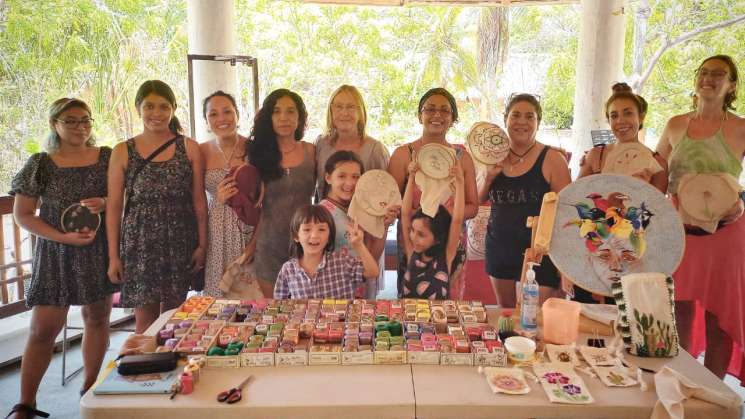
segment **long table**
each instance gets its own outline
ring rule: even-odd
[[[202,376],[191,395],[178,395],[173,401],[162,395],[117,395],[95,396],[90,390],[80,401],[82,417],[88,419],[176,418],[181,419],[200,418],[398,418],[434,419],[439,418],[598,418],[649,418],[657,398],[653,388],[653,374],[643,373],[651,389],[643,393],[638,387],[622,388],[608,388],[596,379],[582,376],[595,400],[592,405],[571,405],[551,403],[538,383],[530,382],[532,390],[528,395],[513,396],[492,393],[483,376],[478,374],[476,367],[409,365],[265,367],[229,369],[203,369]],[[698,383],[723,392],[734,393],[725,384],[682,350],[676,358],[635,360],[643,367],[658,370],[665,364],[683,373]],[[743,407],[726,409],[693,398],[685,403],[686,419],[697,418],[740,419]],[[244,392],[243,400],[232,406],[216,402],[216,394],[240,383],[249,373],[255,377]],[[154,335],[171,315],[165,312],[147,331]]]

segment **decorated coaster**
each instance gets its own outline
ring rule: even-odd
[[[384,216],[389,206],[394,205],[401,205],[402,201],[398,186],[394,178],[387,172],[383,170],[368,170],[358,180],[353,198],[361,208],[371,215],[379,217]]]
[[[579,364],[576,353],[574,345],[563,345],[545,344],[545,351],[547,355],[550,362],[559,363],[565,363],[572,366],[575,366]]]
[[[480,367],[479,372],[485,375],[487,381],[494,394],[499,393],[519,395],[529,393],[531,389],[527,382],[523,371],[517,368],[487,367]]]
[[[450,171],[455,162],[455,155],[453,150],[449,147],[439,144],[431,143],[421,147],[417,153],[416,158],[422,172],[427,176],[433,179],[444,179],[450,176]]]
[[[617,143],[608,147],[612,147],[606,158],[602,169],[602,173],[613,174],[622,174],[631,176],[638,175],[647,178],[654,174],[663,170],[660,164],[657,162],[652,153],[646,146],[638,142],[631,142],[629,143]]]
[[[578,286],[593,293],[611,296],[611,285],[626,274],[640,272],[661,272],[672,275],[682,258],[684,247],[684,235],[683,226],[677,212],[669,200],[653,186],[630,176],[609,174],[601,174],[578,179],[559,192],[559,202],[549,252],[549,256],[559,270]]]
[[[594,369],[601,381],[608,387],[627,387],[636,385],[637,381],[629,376],[627,368],[617,365],[612,366],[596,366]]]
[[[540,363],[534,365],[533,369],[549,399],[553,403],[580,404],[587,404],[595,402],[581,378],[573,369],[571,365],[555,363]]]
[[[498,125],[488,122],[476,122],[471,128],[468,134],[466,141],[467,146],[470,153],[475,159],[487,165],[494,165],[501,162],[506,157],[509,152],[509,140],[507,135]]]
[[[678,185],[677,196],[681,215],[684,223],[697,226],[711,233],[715,232],[721,219],[734,205],[739,198],[738,193],[741,188],[736,179],[727,173],[701,174],[689,173],[682,177]]]
[[[100,214],[93,214],[90,209],[84,206],[79,203],[75,203],[66,208],[62,213],[60,222],[63,232],[85,232],[90,231],[94,232],[98,230],[101,222]]]
[[[587,346],[579,346],[579,351],[582,356],[585,360],[591,367],[606,366],[612,366],[616,365],[616,361],[610,352],[608,348],[599,348]]]
[[[419,204],[425,214],[434,218],[440,204],[445,204],[453,194],[451,187],[452,183],[450,178],[440,179],[434,179],[427,176],[420,170],[415,175],[415,182],[421,192],[420,200]]]

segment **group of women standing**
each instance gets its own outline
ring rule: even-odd
[[[153,79],[141,85],[134,100],[143,122],[142,132],[111,149],[94,145],[91,108],[78,99],[60,99],[51,106],[49,117],[50,134],[47,152],[34,154],[13,181],[11,193],[16,196],[14,213],[17,223],[38,237],[27,301],[33,308],[32,328],[22,362],[21,401],[13,410],[17,418],[43,414],[35,408],[36,391],[50,360],[54,339],[63,326],[69,305],[83,305],[85,378],[81,391],[86,391],[94,382],[106,348],[111,295],[121,288],[123,305],[135,307],[137,332],[143,332],[164,309],[175,307],[184,298],[195,275],[204,268],[206,293],[222,296],[218,285],[226,267],[237,259],[250,265],[259,291],[270,297],[281,265],[289,259],[289,223],[295,209],[326,196],[328,207],[346,213],[343,187],[329,199],[324,193],[335,179],[326,162],[338,150],[355,153],[338,161],[360,162],[355,177],[363,170],[385,169],[394,177],[402,194],[409,183],[410,164],[422,146],[433,143],[455,148],[463,191],[462,218],[474,218],[482,201],[492,205],[486,236],[486,268],[499,304],[512,307],[524,249],[529,246],[529,230],[520,228],[527,216],[538,214],[543,193],[560,190],[571,182],[566,153],[536,141],[542,113],[538,98],[528,94],[511,95],[506,105],[504,121],[511,149],[504,162],[486,169],[485,179],[477,189],[475,163],[461,146],[450,144],[446,134],[459,117],[455,99],[446,89],[431,89],[420,100],[416,114],[423,129],[419,137],[396,148],[390,158],[384,146],[366,133],[367,110],[357,88],[342,85],[331,97],[326,114],[326,130],[313,144],[303,141],[308,113],[300,96],[284,88],[269,93],[255,117],[249,139],[238,135],[239,114],[234,98],[220,90],[204,99],[202,113],[214,138],[199,145],[181,134],[173,91],[164,83]],[[685,349],[697,350],[691,333],[696,305],[706,312],[706,366],[723,377],[731,356],[739,376],[745,340],[743,333],[745,289],[745,223],[740,200],[716,233],[709,235],[687,234],[684,261],[676,275],[678,324]],[[713,56],[704,61],[696,72],[694,111],[670,119],[655,153],[665,172],[644,178],[662,191],[675,193],[674,184],[684,173],[717,171],[740,177],[745,146],[745,120],[731,112],[738,83],[737,68],[728,56]],[[645,100],[618,84],[605,109],[612,130],[619,142],[637,142],[647,111]],[[248,163],[256,168],[262,184],[261,215],[256,226],[245,224],[227,204],[239,191],[231,170]],[[73,203],[80,203],[95,213],[105,213],[105,224],[96,231],[62,233],[59,214]],[[461,242],[448,264],[451,295],[462,295],[465,246]],[[537,273],[542,299],[560,292],[560,273],[548,262]],[[580,177],[603,171],[603,151],[594,148],[584,159]],[[374,257],[381,258],[383,242],[367,243]],[[367,287],[358,296],[374,298],[376,287]],[[412,207],[419,207],[417,191],[412,191]],[[387,217],[387,225],[399,213],[394,210]],[[443,204],[452,213],[452,202]],[[514,196],[539,197],[518,200]]]

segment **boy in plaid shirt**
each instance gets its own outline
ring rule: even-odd
[[[356,286],[367,278],[376,279],[379,273],[378,264],[363,243],[364,233],[355,223],[348,226],[349,242],[359,257],[347,255],[334,251],[335,227],[333,219],[326,209],[318,205],[308,205],[297,209],[290,224],[293,243],[291,251],[293,257],[282,266],[278,275],[274,291],[274,299],[287,299],[331,298],[348,299],[353,298]]]

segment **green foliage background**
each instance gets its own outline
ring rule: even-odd
[[[274,88],[287,87],[303,95],[311,115],[309,132],[314,135],[323,129],[327,96],[341,83],[360,86],[367,101],[370,133],[390,145],[415,138],[419,131],[415,108],[421,94],[432,86],[445,86],[457,96],[462,121],[450,132],[453,139],[463,138],[470,125],[478,119],[477,27],[480,7],[356,7],[322,6],[275,0],[235,0],[239,53],[258,57],[261,99]],[[188,123],[186,2],[162,0],[57,0],[53,2],[7,0],[0,8],[0,191],[7,191],[12,177],[31,152],[39,151],[47,130],[46,114],[49,103],[62,96],[79,96],[94,108],[95,130],[100,144],[111,144],[138,133],[140,123],[133,105],[134,92],[143,80],[157,78],[170,83],[179,99],[178,117]],[[544,125],[562,129],[571,128],[580,17],[579,5],[510,7],[509,56],[527,56],[537,63],[548,63],[543,81]],[[689,110],[693,71],[704,56],[727,52],[745,71],[745,25],[740,24],[705,33],[664,53],[641,92],[650,101],[649,134],[658,133],[671,115]],[[644,48],[644,59],[650,58],[665,36],[674,37],[701,26],[745,13],[745,3],[732,0],[706,1],[651,1],[650,32]],[[627,43],[625,72],[630,75],[635,1],[627,9]],[[245,133],[251,128],[248,115],[240,126]],[[504,72],[511,72],[509,57]]]

